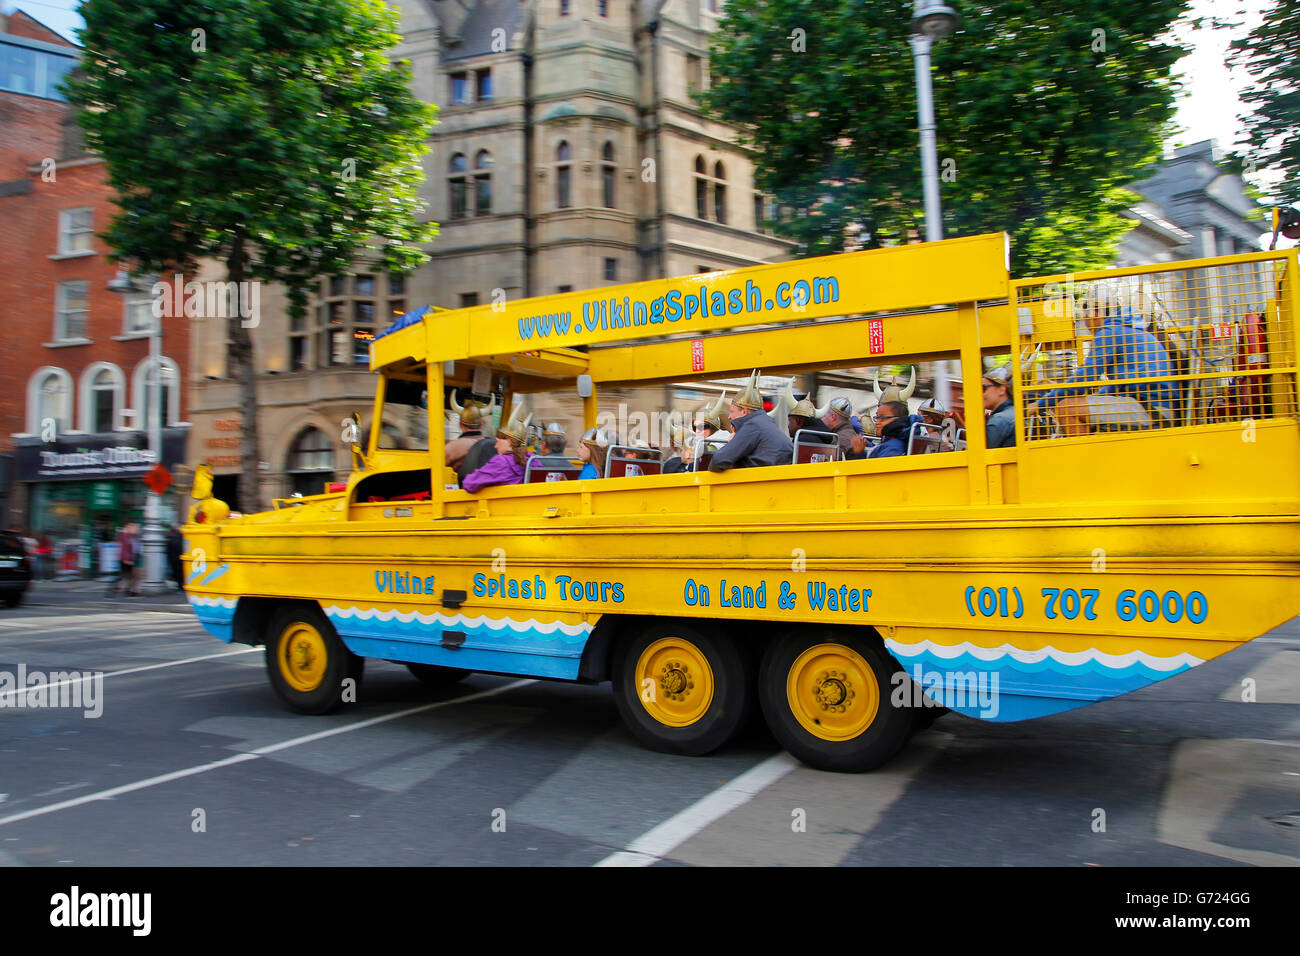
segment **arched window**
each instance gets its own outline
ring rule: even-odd
[[[46,366],[37,370],[29,380],[28,393],[28,409],[27,432],[39,435],[46,432],[46,421],[53,422],[57,434],[72,430],[73,395],[72,380],[68,372],[62,368]]]
[[[606,142],[602,149],[602,205],[607,208],[615,208],[615,190],[616,172],[614,148],[612,142]]]
[[[165,413],[158,423],[161,428],[177,423],[180,417],[179,413],[181,384],[178,366],[173,359],[163,356],[160,360],[161,377],[159,381],[160,401],[156,407],[152,400],[152,389],[157,373],[151,359],[147,358],[138,363],[132,374],[133,406],[135,410],[135,428],[143,430],[150,428],[157,417],[159,407]]]
[[[706,165],[702,156],[697,156],[695,160],[695,174],[696,216],[700,219],[707,219],[707,208],[708,184],[705,178],[706,172]]]
[[[609,7],[608,0],[597,0],[597,12],[600,17],[608,17]]]
[[[292,492],[307,495],[321,493],[334,476],[335,450],[327,435],[319,429],[309,426],[301,431],[291,446],[287,456],[285,472],[290,476]]]
[[[725,170],[722,162],[716,162],[714,169],[714,176],[716,181],[714,185],[714,217],[717,222],[726,224],[727,220]]]
[[[451,159],[449,166],[449,219],[456,219],[466,218],[467,213],[468,194],[467,167],[466,157],[462,154],[456,153]]]
[[[475,216],[485,216],[492,214],[492,197],[491,170],[493,166],[493,161],[489,152],[481,149],[475,156],[475,173],[474,177],[475,193]]]
[[[112,363],[95,362],[82,373],[79,401],[81,416],[81,431],[96,433],[110,432],[121,426],[121,416],[125,395],[125,378],[121,369]]]
[[[571,204],[571,150],[567,141],[561,141],[556,150],[556,200],[558,208],[569,208]]]

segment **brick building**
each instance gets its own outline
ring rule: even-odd
[[[130,518],[141,518],[146,491],[140,476],[152,466],[146,430],[151,380],[162,370],[163,460],[169,467],[184,463],[186,398],[181,387],[189,329],[171,319],[165,327],[161,363],[150,361],[150,339],[154,324],[148,295],[124,295],[109,288],[118,271],[100,237],[115,211],[103,161],[86,151],[72,112],[56,85],[76,65],[79,49],[23,12],[0,16],[0,351],[4,356],[0,374],[0,457],[4,461],[0,521],[10,527],[49,533],[84,571],[96,556],[95,541]],[[171,514],[173,494],[164,503],[164,517]]]

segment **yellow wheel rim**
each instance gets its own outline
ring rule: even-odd
[[[324,638],[314,626],[301,621],[291,623],[283,630],[278,640],[277,659],[280,672],[287,684],[295,691],[306,693],[316,690],[323,681],[328,661],[328,651]]]
[[[666,726],[683,727],[692,725],[706,713],[712,703],[715,686],[712,670],[705,656],[695,644],[682,638],[666,637],[655,641],[642,652],[636,664],[635,679],[638,697],[646,711],[655,721]]]
[[[789,669],[787,677],[787,699],[792,713],[801,726],[815,737],[830,741],[849,741],[861,734],[876,720],[882,695],[874,671],[864,657],[852,648],[839,643],[824,643],[808,648],[798,656]]]

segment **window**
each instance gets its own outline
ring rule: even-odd
[[[390,274],[389,279],[389,295],[401,295],[405,293],[405,276],[398,274]]]
[[[358,296],[373,296],[375,293],[375,276],[371,274],[359,274],[355,276],[355,289],[354,294]]]
[[[570,12],[570,0],[560,0],[559,7],[559,13],[561,17],[567,17]]]
[[[753,204],[754,226],[755,231],[765,232],[765,201],[762,193],[755,193],[753,196]]]
[[[322,368],[358,366],[368,366],[371,346],[378,330],[387,326],[405,311],[405,299],[392,298],[395,288],[400,293],[406,288],[401,276],[359,273],[353,276],[330,280],[323,300],[313,306],[312,314],[316,316],[316,327],[310,330],[305,320],[290,319],[290,366],[292,371],[306,371],[314,366]],[[309,343],[314,338],[316,342],[314,351]],[[341,294],[350,288],[351,294]]]
[[[124,297],[124,317],[123,334],[128,335],[146,335],[152,333],[159,321],[153,314],[153,302],[151,296],[129,295]]]
[[[310,369],[310,358],[308,349],[309,341],[306,336],[290,336],[290,371],[304,371]]]
[[[405,277],[397,274],[391,274],[388,280],[388,293],[390,297],[387,302],[388,311],[384,318],[384,325],[389,324],[406,313],[406,299],[397,297],[405,295]]]
[[[562,141],[556,148],[556,203],[558,208],[569,208],[571,204],[571,150],[567,141]]]
[[[600,17],[608,17],[608,0],[597,0],[597,12]]]
[[[63,210],[59,218],[59,254],[65,254],[93,251],[92,211],[89,209]]]
[[[332,277],[329,281],[329,296],[341,296],[347,294],[347,276],[342,277]]]
[[[178,367],[173,359],[163,356],[157,364],[147,357],[138,364],[133,373],[133,406],[136,410],[136,428],[148,430],[156,420],[160,428],[173,424],[179,419],[180,380]],[[160,401],[156,406],[152,400],[154,382],[158,383]],[[163,411],[159,420],[159,409]]]
[[[484,101],[489,101],[493,99],[493,91],[491,69],[482,69],[475,72],[476,84],[476,100],[481,102]]]
[[[89,309],[87,296],[89,283],[85,281],[60,282],[57,287],[56,300],[55,341],[83,340],[86,338]]]
[[[97,433],[111,432],[117,424],[118,399],[120,392],[118,375],[114,375],[112,368],[102,367],[91,377],[88,401],[88,416],[87,427],[89,431]]]
[[[727,220],[725,176],[725,172],[722,162],[715,163],[714,176],[717,181],[714,185],[714,217],[717,222],[725,224]]]
[[[493,161],[489,152],[485,150],[480,150],[475,157],[475,174],[474,178],[475,196],[475,216],[489,216],[492,212],[492,203],[491,170],[493,166]]]
[[[288,453],[285,470],[289,474],[293,493],[307,495],[321,493],[328,482],[332,481],[335,461],[335,451],[325,433],[313,426],[303,430],[294,441]]]
[[[700,219],[707,219],[707,196],[708,184],[704,178],[706,167],[702,156],[697,156],[695,160],[695,169],[696,177],[695,182],[696,216]]]
[[[21,38],[6,35],[0,41],[0,89],[55,100],[65,100],[56,87],[75,64],[75,56],[35,49],[24,45]]]
[[[688,94],[698,91],[702,88],[702,80],[703,74],[701,57],[694,54],[686,53],[686,77]]]
[[[573,288],[571,284],[566,284],[562,285],[558,285],[556,290],[557,294],[567,293],[572,292]]]
[[[456,154],[452,157],[449,167],[449,216],[452,220],[465,218],[467,213],[468,193],[468,181],[466,176],[467,164],[466,157],[462,154]]]
[[[602,149],[602,205],[607,208],[615,208],[615,193],[616,171],[614,149],[612,142],[606,142]]]
[[[468,73],[464,72],[450,74],[450,99],[451,105],[463,105],[469,103],[469,94]]]
[[[478,295],[475,291],[470,293],[461,293],[459,297],[460,304],[460,308],[466,308],[478,305]]]
[[[52,420],[58,433],[72,429],[72,380],[67,371],[61,368],[47,366],[36,371],[29,382],[28,401],[29,416],[27,426],[28,433],[45,434],[45,421]]]
[[[608,281],[616,281],[617,277],[617,259],[607,257],[603,259],[604,271],[604,279]]]

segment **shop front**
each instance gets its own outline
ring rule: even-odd
[[[26,528],[36,536],[49,535],[55,546],[55,574],[60,577],[91,576],[114,572],[115,557],[112,552],[118,530],[130,521],[143,522],[148,491],[142,477],[158,463],[142,432],[64,436],[52,442],[21,438],[16,440],[16,478],[26,493]],[[177,479],[177,467],[184,464],[189,428],[173,427],[164,429],[162,463]],[[184,490],[189,481],[175,481],[160,501],[161,522],[165,525],[177,524],[184,520]]]

